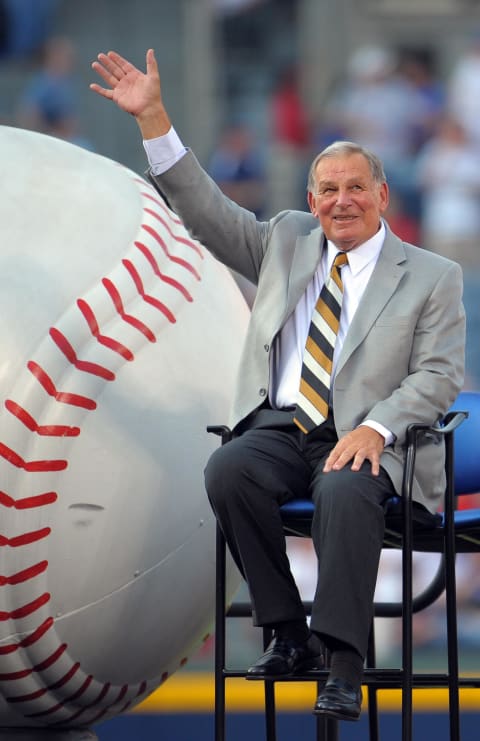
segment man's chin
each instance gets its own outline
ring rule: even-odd
[[[358,240],[352,237],[350,239],[344,235],[332,235],[331,240],[339,250],[347,252],[357,247],[360,243]]]

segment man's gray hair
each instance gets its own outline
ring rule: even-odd
[[[317,154],[310,167],[307,183],[307,190],[314,195],[317,186],[315,177],[317,165],[322,159],[330,157],[345,156],[356,154],[360,154],[364,156],[368,163],[373,178],[376,183],[380,185],[386,182],[386,178],[382,161],[372,152],[366,148],[353,142],[347,141],[335,141]]]

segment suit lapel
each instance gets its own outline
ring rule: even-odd
[[[356,348],[361,344],[389,300],[396,290],[405,271],[402,264],[405,260],[405,253],[402,242],[387,228],[387,235],[376,265],[357,309],[346,336],[344,344],[338,361],[336,375],[340,371]]]
[[[316,228],[308,236],[301,236],[297,238],[296,247],[293,257],[290,272],[288,277],[287,300],[282,324],[295,308],[304,293],[316,270],[321,258],[326,242],[321,228]]]

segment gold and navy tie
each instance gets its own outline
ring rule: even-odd
[[[327,419],[335,343],[338,331],[343,297],[343,285],[339,269],[348,262],[347,253],[339,252],[334,259],[330,273],[321,291],[314,309],[304,352],[300,385],[294,422],[306,435]]]

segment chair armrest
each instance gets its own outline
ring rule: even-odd
[[[228,426],[222,425],[209,425],[206,429],[208,433],[211,433],[221,437],[221,441],[222,445],[231,440],[233,435],[232,431]]]
[[[451,433],[460,426],[463,422],[469,416],[467,411],[453,411],[448,413],[441,421],[440,423],[433,425],[428,425],[416,423],[409,425],[407,429],[407,447],[410,443],[416,446],[416,441],[421,433],[426,434],[432,434],[445,436]]]
[[[413,480],[417,447],[419,438],[423,435],[441,436],[445,439],[447,447],[447,457],[446,461],[447,471],[452,477],[453,465],[453,433],[468,416],[468,412],[464,411],[447,412],[447,414],[439,424],[430,425],[415,423],[408,426],[406,434],[406,440],[407,444],[402,491],[405,503],[411,501]]]

